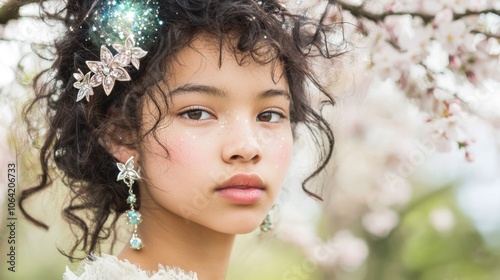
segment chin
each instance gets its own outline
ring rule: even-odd
[[[235,234],[233,235],[240,234],[247,234],[252,232],[259,228],[261,222],[257,223],[253,221],[249,222],[242,219],[243,220],[230,224],[228,224],[219,230],[217,231],[222,232],[228,234]]]
[[[234,233],[236,234],[248,234],[254,231],[259,227],[257,226],[253,227],[250,227],[252,228],[248,227],[240,230],[237,230],[239,231]]]

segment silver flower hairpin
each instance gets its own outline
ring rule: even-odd
[[[114,57],[110,50],[104,45],[101,46],[100,53],[100,61],[86,61],[87,65],[91,71],[84,74],[79,68],[77,73],[72,74],[77,81],[72,85],[76,88],[79,89],[76,101],[80,101],[85,97],[89,101],[90,96],[94,94],[93,88],[102,85],[107,96],[109,96],[114,86],[116,80],[121,81],[130,81],[131,78],[125,68],[131,64],[137,69],[139,69],[141,59],[148,53],[139,47],[135,47],[135,42],[132,34],[125,39],[125,45],[117,44],[113,44],[113,48],[118,52]]]

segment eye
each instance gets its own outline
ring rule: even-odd
[[[272,111],[267,111],[260,113],[257,117],[258,121],[265,122],[269,122],[274,123],[286,118],[284,114],[283,113],[271,110]]]
[[[191,109],[189,110],[188,110],[179,114],[179,116],[190,120],[199,121],[203,120],[212,119],[213,117],[214,116],[210,113],[204,110],[200,109]]]

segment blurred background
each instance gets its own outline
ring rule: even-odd
[[[330,121],[336,137],[334,156],[326,171],[314,182],[313,189],[323,197],[323,203],[307,197],[301,189],[301,182],[314,169],[317,147],[304,130],[299,126],[293,163],[279,201],[272,214],[274,230],[265,236],[256,232],[238,239],[227,279],[397,280],[402,279],[447,280],[500,280],[500,26],[500,0],[407,0],[337,1],[333,4],[320,0],[286,1],[287,8],[301,13],[304,17],[317,18],[327,9],[326,21],[335,22],[329,38],[332,45],[348,52],[330,63],[314,61],[318,74],[336,98],[338,104],[323,111]],[[57,248],[68,249],[73,237],[60,216],[62,206],[67,200],[65,187],[58,183],[30,202],[30,210],[50,226],[49,232],[39,229],[27,222],[16,207],[16,272],[9,271],[9,244],[7,179],[7,164],[16,163],[17,194],[36,181],[37,162],[36,146],[40,140],[27,138],[21,117],[22,107],[31,96],[30,81],[41,70],[50,66],[52,54],[49,45],[63,31],[56,23],[39,19],[39,7],[26,1],[0,0],[0,180],[0,279],[59,279],[67,264],[73,270],[76,266],[58,252]],[[53,0],[44,4],[57,8],[61,1]],[[46,58],[41,60],[34,50]]]

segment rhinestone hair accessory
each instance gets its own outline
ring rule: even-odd
[[[121,180],[127,185],[128,189],[129,196],[127,198],[127,202],[130,206],[130,210],[126,211],[127,217],[127,223],[133,225],[133,232],[131,237],[129,241],[129,244],[132,249],[139,250],[143,247],[142,241],[137,234],[138,226],[142,221],[141,215],[139,211],[135,210],[134,206],[137,200],[132,188],[135,180],[139,180],[140,178],[139,172],[134,170],[134,158],[132,155],[125,164],[118,162],[117,166],[120,171],[117,177],[117,181]]]
[[[118,52],[114,57],[110,50],[104,45],[101,46],[100,53],[100,61],[86,61],[87,65],[91,71],[84,74],[79,68],[77,73],[72,74],[77,81],[72,85],[79,90],[76,100],[77,102],[81,100],[85,97],[88,102],[90,100],[90,96],[94,94],[93,88],[102,85],[107,96],[109,96],[115,84],[115,81],[130,81],[131,77],[130,76],[125,68],[132,64],[138,71],[140,64],[140,59],[146,56],[147,52],[140,48],[135,46],[135,41],[133,35],[130,35],[125,41],[125,45],[117,44],[113,44],[113,48]]]
[[[164,21],[161,17],[160,1],[156,0],[103,0],[96,3],[86,16],[86,24],[79,27],[88,30],[86,41],[90,41],[95,45],[100,46],[100,61],[85,61],[90,71],[85,73],[78,68],[78,72],[73,74],[76,81],[73,86],[79,90],[76,98],[77,102],[84,98],[89,101],[91,95],[94,95],[94,88],[102,85],[105,93],[109,96],[112,91],[116,81],[128,81],[132,80],[126,69],[131,65],[138,70],[140,65],[140,60],[148,53],[141,48],[135,46],[136,42],[143,47],[147,47],[154,42]],[[115,56],[110,50],[111,45],[118,52]]]

